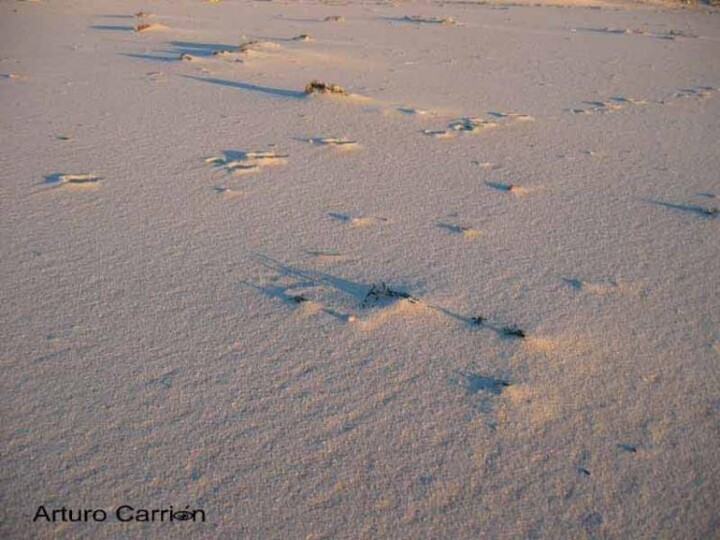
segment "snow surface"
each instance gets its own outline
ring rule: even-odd
[[[2,536],[6,538],[718,538],[720,488],[720,241],[720,91],[720,12],[597,2],[594,7],[520,6],[447,1],[361,2],[44,0],[0,2],[0,205],[2,300]],[[32,523],[37,506],[114,509],[123,503],[140,508],[204,508],[205,524]],[[305,85],[314,79],[343,86],[348,95],[304,94]]]

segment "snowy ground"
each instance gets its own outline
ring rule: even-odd
[[[9,538],[521,538],[712,538],[720,534],[720,374],[720,215],[720,12],[610,5],[600,8],[481,5],[470,2],[343,2],[47,0],[39,2],[0,1],[0,206],[2,301],[2,536]],[[138,508],[203,508],[207,523],[32,523],[38,506],[116,510],[123,503]],[[303,87],[313,79],[340,84],[349,95],[305,95]]]

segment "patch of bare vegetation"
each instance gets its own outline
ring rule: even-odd
[[[450,17],[433,17],[411,16],[405,16],[404,19],[405,21],[424,24],[435,24],[444,25],[448,26],[457,24],[457,22],[454,18]]]
[[[136,32],[142,32],[162,29],[166,27],[162,24],[156,23],[143,23],[134,26],[133,30]]]
[[[347,91],[339,85],[331,83],[327,83],[317,80],[313,80],[305,86],[305,92],[308,96],[314,93],[326,94],[343,95],[348,95]]]

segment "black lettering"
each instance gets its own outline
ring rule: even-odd
[[[82,511],[80,510],[77,511],[77,515],[75,517],[73,514],[73,510],[71,509],[67,512],[69,512],[69,521],[72,522],[78,522],[82,521]]]
[[[33,522],[37,521],[38,519],[43,518],[47,520],[48,522],[52,521],[52,520],[46,509],[42,504],[37,510],[35,515],[33,519]]]
[[[129,522],[134,520],[134,516],[132,514],[134,508],[128,505],[124,505],[117,508],[115,514],[118,521],[125,522]],[[129,515],[125,516],[124,514],[127,514],[128,511]]]

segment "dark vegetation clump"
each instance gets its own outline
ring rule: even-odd
[[[336,84],[331,83],[327,83],[317,80],[313,80],[305,86],[305,93],[309,95],[314,93],[329,94],[343,95],[347,95],[347,91],[340,86]]]
[[[411,294],[401,291],[397,291],[388,287],[384,281],[379,284],[373,284],[367,294],[363,302],[363,306],[366,306],[372,303],[376,303],[385,298],[399,298],[406,299],[415,304],[418,300],[410,295]]]
[[[526,333],[522,330],[515,326],[506,326],[502,328],[502,334],[509,337],[526,338]]]
[[[678,0],[678,3],[689,6],[708,5],[706,6],[720,7],[720,0]]]

